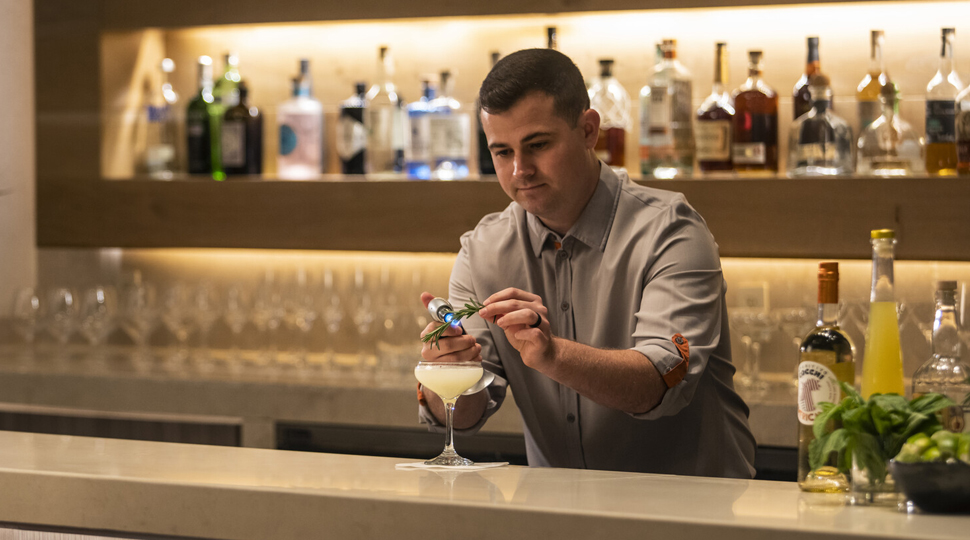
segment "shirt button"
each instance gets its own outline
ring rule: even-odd
[[[557,258],[558,256],[559,260],[564,260],[568,258],[568,254],[563,250],[560,250],[558,253]]]
[[[561,310],[565,312],[569,310],[570,306],[571,305],[567,302],[563,302],[561,305]]]
[[[566,419],[568,423],[572,423],[575,422],[575,416],[573,413],[569,413],[566,415]]]

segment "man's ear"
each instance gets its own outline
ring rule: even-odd
[[[585,144],[587,149],[594,149],[599,136],[599,131],[601,119],[599,113],[593,109],[588,109],[580,115],[579,121],[584,133]]]

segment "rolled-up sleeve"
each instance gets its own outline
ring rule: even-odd
[[[724,284],[717,247],[702,218],[682,199],[657,219],[666,219],[665,225],[655,228],[657,234],[652,243],[655,251],[644,273],[640,306],[636,316],[632,349],[641,353],[653,363],[668,386],[661,403],[648,412],[631,415],[641,419],[653,419],[676,414],[690,403],[699,380],[705,371],[709,359],[721,340],[723,290]]]
[[[486,389],[489,399],[483,417],[474,425],[466,429],[454,430],[456,434],[474,434],[484,425],[488,418],[498,410],[505,398],[508,385],[503,367],[487,325],[481,317],[475,315],[461,322],[467,334],[472,335],[482,347],[483,368],[495,377]],[[462,247],[456,259],[450,279],[449,301],[454,307],[463,306],[472,298],[481,301],[485,298],[478,298],[475,293],[466,245],[470,232],[462,236]],[[431,431],[443,431],[444,427],[433,415],[425,405],[419,405],[419,421],[428,425]]]

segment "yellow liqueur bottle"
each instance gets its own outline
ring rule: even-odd
[[[824,262],[819,264],[818,277],[818,314],[816,326],[801,342],[798,370],[798,387],[797,410],[799,443],[798,448],[798,483],[803,492],[843,492],[849,489],[848,479],[836,467],[838,456],[833,453],[825,465],[813,471],[809,465],[809,444],[814,440],[813,425],[816,416],[821,412],[820,402],[839,403],[842,397],[839,382],[854,385],[855,369],[855,354],[853,342],[841,329],[838,323],[839,295],[838,291],[839,271],[837,262]]]
[[[868,326],[866,331],[861,394],[867,400],[871,395],[893,393],[904,396],[904,385],[898,319],[894,294],[894,261],[895,231],[888,229],[872,230],[871,237],[873,260],[872,280]]]

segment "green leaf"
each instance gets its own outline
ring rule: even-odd
[[[904,425],[911,414],[909,404],[904,397],[896,394],[874,394],[870,399],[867,405],[872,419],[873,425],[877,433],[884,435],[894,431],[899,431],[895,427]]]
[[[868,475],[871,482],[880,482],[884,480],[887,472],[886,466],[889,458],[882,453],[882,449],[876,437],[869,433],[858,433],[854,439],[855,444],[853,449],[854,455],[858,465],[867,470]]]
[[[814,441],[815,445],[814,456],[811,443],[809,450],[810,466],[813,471],[826,464],[832,452],[843,452],[846,448],[852,435],[844,429],[840,428],[828,434],[822,438]]]
[[[865,401],[859,393],[855,389],[853,386],[843,381],[840,381],[840,385],[842,392],[846,399],[848,399],[857,406],[865,406]]]
[[[941,394],[935,393],[928,393],[912,400],[909,404],[912,410],[919,413],[930,414],[937,412],[946,407],[955,404],[951,399]],[[970,399],[970,394],[967,398]]]
[[[846,412],[842,416],[842,424],[844,428],[854,433],[861,433],[876,434],[877,432],[873,424],[868,407],[859,407]]]
[[[843,404],[836,405],[828,402],[823,402],[818,405],[822,411],[818,414],[813,422],[813,432],[816,438],[819,439],[832,430],[834,422],[839,422],[845,410]]]

